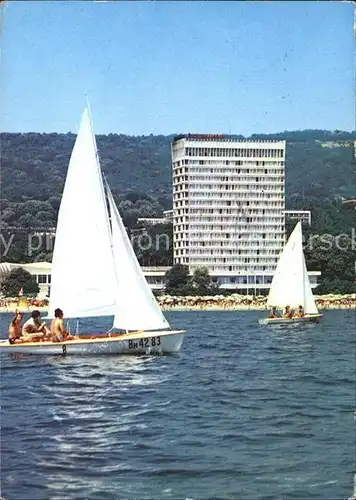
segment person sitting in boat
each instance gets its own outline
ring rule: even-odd
[[[69,335],[67,331],[66,331],[64,327],[63,312],[60,308],[58,308],[54,311],[55,317],[51,323],[51,331],[52,341],[55,342],[61,342],[68,339]]]
[[[271,318],[279,318],[280,316],[279,312],[277,310],[276,306],[273,306],[268,317]]]
[[[42,322],[39,310],[33,311],[31,316],[24,324],[22,328],[22,334],[24,339],[43,338],[49,335],[49,330],[44,322]]]
[[[20,339],[22,335],[22,329],[21,325],[22,317],[22,313],[18,311],[16,311],[15,315],[11,322],[9,326],[8,335],[8,339],[10,344],[14,344],[16,340]]]
[[[289,305],[288,304],[285,308],[283,315],[283,318],[288,318],[289,320],[292,316],[292,313]]]
[[[294,317],[303,317],[305,315],[303,306],[301,305],[299,305],[298,312],[297,310],[294,314]]]

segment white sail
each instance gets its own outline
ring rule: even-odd
[[[49,317],[53,317],[55,308],[61,308],[66,318],[113,315],[115,310],[116,280],[111,243],[111,232],[103,184],[97,152],[95,138],[93,133],[88,109],[85,109],[71,157],[59,211],[52,265]]]
[[[315,302],[310,285],[304,258],[302,243],[302,231],[301,222],[298,222],[280,256],[272,282],[267,302],[269,306],[284,307],[287,305],[294,307],[303,306],[306,313],[317,313]]]
[[[304,255],[303,256],[304,278],[304,292],[305,296],[304,301],[304,309],[305,313],[312,314],[318,314],[318,310],[316,304],[315,299],[313,295],[305,262]]]
[[[113,326],[115,328],[127,330],[157,330],[170,327],[149,287],[136,257],[122,220],[110,190],[107,185],[108,196],[111,218],[113,249],[117,279],[116,310]]]

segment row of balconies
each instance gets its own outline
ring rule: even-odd
[[[264,273],[269,274],[273,274],[276,268],[276,265],[260,266],[256,266],[252,269],[248,271],[246,265],[234,266],[233,265],[231,270],[230,268],[232,266],[209,265],[211,266],[204,266],[208,268],[210,274],[221,274],[222,276],[227,275],[232,273],[232,272],[241,274],[245,274],[249,272],[256,274]],[[189,262],[189,266],[192,272],[196,269],[195,268],[201,267],[200,263],[190,263],[187,258],[185,261],[187,263]],[[179,259],[183,264],[182,258]]]
[[[246,241],[263,239],[267,238],[272,241],[271,235],[272,236],[276,233],[284,234],[284,225],[276,225],[276,227],[281,229],[274,229],[274,225],[266,226],[255,226],[251,228],[244,226],[234,226],[231,230],[226,226],[221,229],[216,228],[212,230],[207,228],[203,229],[198,229],[197,227],[193,227],[182,224],[177,226],[173,232],[173,235],[179,237],[184,230],[191,240],[192,239],[196,239],[200,241],[207,239],[217,238],[220,241],[225,241],[225,234],[229,234],[231,238],[238,240],[241,239]],[[186,226],[185,230],[182,226]]]
[[[278,187],[266,189],[256,189],[254,186],[249,189],[244,188],[234,191],[225,189],[220,191],[214,190],[210,191],[198,189],[189,189],[189,199],[190,201],[202,199],[214,199],[218,200],[225,199],[229,199],[235,201],[241,202],[244,195],[246,200],[250,200],[254,198],[260,200],[267,199],[271,199],[271,196],[281,199],[284,199],[284,192],[283,188],[278,188]],[[174,193],[173,198],[174,196],[180,193]]]
[[[262,209],[272,207],[272,203],[279,203],[284,210],[284,196],[272,193],[252,194],[250,196],[243,198],[239,196],[239,198],[234,197],[233,194],[229,193],[217,195],[210,193],[202,193],[200,194],[194,194],[194,199],[193,196],[180,199],[174,199],[174,202],[184,202],[191,207],[200,206],[200,201],[202,206],[206,205],[210,207],[221,208],[243,206],[246,201],[258,203],[258,206]],[[174,204],[174,208],[178,206]]]
[[[218,197],[213,199],[209,198],[196,200],[183,199],[174,201],[173,206],[173,210],[192,208],[193,209],[209,210],[212,209],[216,210],[233,209],[237,210],[244,208],[254,207],[263,210],[263,209],[267,210],[284,211],[285,204],[283,199],[274,200],[261,198],[255,196],[252,198],[245,198],[233,199],[229,197],[222,198]]]
[[[230,241],[232,246],[236,248],[240,246],[241,242],[247,242],[251,244],[251,246],[255,245],[260,240],[257,238],[244,237],[237,233],[230,232],[228,233],[215,233],[211,231],[200,231],[200,233],[189,233],[187,238],[180,237],[182,233],[174,234],[174,241],[182,241],[185,239],[190,242],[190,246],[200,246],[201,242],[208,246],[207,241],[217,240],[218,242],[225,241]],[[263,241],[278,243],[278,241],[284,241],[284,231],[275,230],[269,232],[265,230],[260,236],[261,243]]]
[[[179,159],[174,154],[174,158],[172,158],[172,164],[173,168],[182,166],[187,165],[192,163],[207,162],[214,162],[222,164],[231,165],[245,163],[257,163],[280,162],[286,160],[284,155],[276,157],[277,156],[265,156],[261,155],[257,156],[228,156],[228,157],[213,155],[194,155],[193,157],[190,155],[181,155]]]
[[[206,158],[216,158],[225,159],[225,161],[231,161],[231,158],[238,158],[242,160],[247,159],[255,161],[263,161],[263,159],[274,159],[279,160],[284,159],[285,151],[283,150],[256,150],[256,153],[250,152],[246,152],[249,151],[222,148],[218,150],[214,151],[214,149],[206,148],[201,148],[200,152],[198,147],[190,147],[186,145],[185,157],[189,159],[192,157],[203,160]]]
[[[199,169],[191,167],[189,170],[183,173],[173,173],[173,181],[180,182],[192,180],[197,177],[203,177],[207,180],[211,180],[212,181],[221,179],[223,181],[227,180],[231,178],[238,180],[244,177],[249,179],[255,176],[268,177],[276,178],[277,177],[284,176],[284,168],[276,168],[268,170],[264,167],[251,169],[243,168],[226,171],[222,171],[222,169],[205,169]]]
[[[259,171],[257,170],[253,172],[235,172],[237,173],[230,172],[229,175],[224,175],[220,172],[210,172],[212,173],[204,172],[199,173],[197,172],[189,172],[189,176],[187,175],[181,175],[173,176],[173,185],[178,184],[184,182],[192,182],[198,180],[210,182],[224,182],[233,181],[237,183],[245,180],[247,182],[252,180],[256,177],[270,179],[274,180],[284,176],[284,170],[266,173],[264,168]]]
[[[180,188],[191,190],[192,189],[226,189],[226,185],[230,189],[234,189],[237,191],[244,188],[248,189],[266,186],[270,188],[274,186],[279,189],[284,186],[284,178],[280,176],[277,176],[273,179],[265,177],[258,177],[254,176],[250,179],[230,179],[227,181],[222,181],[218,180],[214,181],[207,179],[191,179],[187,185],[187,181],[177,182],[173,183],[176,191],[183,191]]]
[[[242,267],[247,265],[271,266],[278,261],[278,257],[272,257],[263,259],[249,258],[236,259],[224,262],[220,257],[218,258],[213,257],[209,258],[204,258],[193,256],[188,255],[189,261],[192,263],[197,263],[199,262],[201,266],[207,266],[212,264],[216,264],[230,266],[240,266]]]
[[[271,249],[278,248],[282,245],[281,241],[284,237],[277,240],[274,238],[268,238],[268,233],[263,233],[267,237],[263,238],[262,234],[253,235],[253,237],[241,238],[221,238],[221,234],[217,237],[207,238],[207,235],[201,235],[201,237],[192,237],[188,234],[189,238],[184,240],[173,237],[174,245],[178,247],[188,247],[195,248],[203,245],[208,248],[222,249],[222,248],[226,249],[247,248],[269,248]],[[270,233],[272,236],[274,233]]]
[[[191,185],[189,189],[182,186],[181,190],[189,190],[190,196],[195,198],[201,192],[208,195],[216,193],[216,195],[224,194],[228,191],[234,191],[238,194],[260,194],[265,196],[268,194],[277,194],[284,193],[284,189],[283,185],[272,184],[268,185],[261,185],[257,183],[249,185],[244,184],[238,187],[238,189],[233,189],[233,184],[227,184],[220,187],[217,187],[209,185],[205,186],[201,185]]]
[[[214,180],[201,178],[190,179],[189,181],[185,180],[180,181],[176,180],[173,181],[173,186],[175,191],[185,189],[189,189],[200,187],[205,189],[207,185],[212,189],[226,189],[226,185],[230,188],[234,185],[237,191],[245,186],[251,186],[256,187],[256,185],[260,186],[264,185],[269,186],[275,186],[279,188],[284,184],[284,178],[279,175],[274,176],[273,178],[265,176],[258,176],[254,175],[249,178],[223,180],[219,179]]]
[[[285,233],[281,230],[276,233],[276,231],[267,229],[261,229],[261,230],[250,233],[246,231],[242,232],[233,232],[225,233],[227,232],[198,231],[194,232],[190,230],[186,231],[186,236],[185,241],[192,246],[197,245],[204,241],[206,246],[208,241],[210,246],[216,245],[217,247],[225,245],[228,247],[234,248],[241,243],[263,246],[265,242],[269,245],[274,244],[278,245],[278,242],[275,237],[277,235],[279,240],[284,238]],[[173,240],[183,242],[182,232],[176,233],[176,231],[173,235]],[[226,234],[230,234],[230,237],[226,238]]]
[[[189,262],[189,266],[206,267],[210,270],[220,271],[224,272],[229,271],[235,271],[237,272],[246,270],[247,267],[253,267],[256,272],[261,271],[273,271],[275,270],[278,259],[272,259],[263,263],[257,261],[243,262],[237,262],[230,264],[224,264],[219,261],[213,260],[208,261],[206,260],[198,259],[187,257],[183,257]]]
[[[248,223],[243,224],[241,223],[237,223],[234,225],[229,223],[225,223],[225,225],[210,225],[189,224],[189,231],[194,232],[213,232],[220,233],[220,237],[227,232],[234,234],[241,234],[241,230],[247,227],[248,230],[254,230],[254,232],[262,232],[270,230],[273,231],[284,231],[284,226],[273,223],[264,225],[260,225]]]
[[[197,226],[193,227],[187,224],[182,223],[182,224],[175,226],[173,232],[174,234],[178,234],[182,232],[186,232],[192,236],[197,235],[203,237],[210,234],[215,237],[221,237],[225,234],[229,234],[238,238],[244,236],[248,237],[253,234],[274,234],[275,232],[279,232],[284,233],[284,225],[279,225],[273,224],[264,226],[255,224],[251,227],[247,224],[243,225],[236,225],[231,228],[236,230],[229,230],[227,226],[223,226],[223,229],[221,229],[221,225],[218,230],[214,225],[212,228],[208,226],[204,226],[204,228],[200,229]]]
[[[232,220],[230,218],[226,220],[219,219],[218,223],[215,219],[209,217],[201,218],[194,221],[186,217],[178,217],[174,224],[176,225],[189,224],[189,230],[195,230],[214,229],[218,231],[223,231],[236,228],[240,230],[245,228],[247,226],[248,230],[259,228],[264,229],[262,228],[280,227],[284,227],[284,220],[279,219],[269,220],[267,221],[261,217],[261,219],[252,221],[246,217],[242,216],[241,217],[237,217]]]
[[[175,253],[180,254],[186,254],[190,256],[197,257],[208,258],[212,256],[219,258],[223,258],[232,260],[242,258],[248,257],[261,258],[268,258],[278,256],[281,252],[281,248],[273,250],[262,249],[236,249],[230,252],[224,251],[201,249],[201,250],[189,248],[181,249],[175,249]]]
[[[283,241],[279,241],[279,243],[275,245],[261,246],[257,246],[256,243],[246,246],[247,245],[237,244],[237,243],[229,248],[216,245],[210,245],[207,243],[205,243],[204,247],[201,247],[198,242],[189,245],[180,247],[175,244],[173,246],[174,251],[183,250],[195,253],[201,254],[202,251],[203,254],[210,255],[213,253],[221,255],[239,255],[239,251],[246,253],[251,253],[257,255],[258,251],[264,255],[266,255],[266,252],[272,252],[267,255],[272,255],[280,253],[283,248]]]
[[[285,161],[285,154],[275,156],[259,154],[258,156],[249,156],[237,154],[222,155],[210,154],[189,154],[179,155],[179,159],[174,152],[172,160],[172,167],[180,167],[189,164],[193,162],[212,162],[221,163],[229,165],[239,164],[242,162],[251,163],[274,162],[278,162]]]
[[[241,242],[253,242],[260,241],[260,245],[264,241],[277,243],[285,240],[285,235],[284,231],[272,231],[264,230],[264,232],[260,234],[259,238],[249,236],[248,234],[244,235],[237,233],[227,233],[231,236],[226,237],[226,233],[215,233],[208,231],[203,231],[194,233],[190,232],[181,232],[172,234],[175,242],[189,241],[190,245],[198,245],[199,242],[205,242],[206,246],[208,240],[215,240],[219,242],[226,241],[230,241],[232,246],[236,247]]]
[[[227,159],[229,160],[213,157],[206,157],[203,159],[194,159],[190,158],[181,160],[180,164],[176,162],[172,164],[172,168],[180,167],[209,168],[209,166],[213,166],[215,168],[219,168],[228,170],[231,169],[244,167],[249,166],[253,168],[263,168],[270,167],[283,166],[284,162],[283,158],[274,159],[276,158],[245,159]]]
[[[260,206],[251,206],[248,202],[243,204],[236,202],[234,205],[220,206],[211,207],[211,206],[199,209],[193,209],[189,207],[182,208],[178,208],[174,210],[173,220],[183,216],[189,217],[190,220],[204,221],[208,218],[218,221],[221,220],[233,220],[237,217],[244,216],[269,220],[272,218],[277,218],[280,220],[285,220],[284,210],[279,207],[273,207],[268,206],[264,208]]]
[[[233,192],[229,192],[224,192],[219,193],[209,192],[205,192],[197,193],[190,193],[190,196],[186,195],[181,197],[175,197],[173,202],[184,201],[189,202],[189,206],[193,208],[197,207],[218,208],[228,208],[234,206],[240,206],[247,205],[249,203],[253,203],[257,205],[255,206],[262,207],[263,202],[268,207],[281,207],[285,210],[285,199],[283,193],[259,192],[250,193]],[[275,200],[271,198],[279,198]]]
[[[175,217],[179,223],[179,219],[183,219],[182,221],[189,223],[191,226],[202,225],[209,225],[212,223],[217,226],[229,224],[233,227],[236,225],[245,225],[248,218],[248,224],[259,224],[263,226],[265,225],[278,224],[284,223],[284,217],[268,215],[262,215],[251,214],[247,212],[241,212],[233,216],[216,215],[194,216],[193,215],[187,216],[179,216]]]
[[[193,219],[201,220],[206,217],[219,218],[223,219],[227,218],[230,220],[235,217],[241,216],[242,213],[246,214],[251,217],[276,218],[280,220],[285,220],[285,215],[279,215],[281,212],[280,208],[276,210],[271,208],[267,209],[252,208],[249,204],[248,206],[245,205],[236,207],[220,209],[207,209],[203,210],[195,209],[197,210],[189,209],[178,209],[177,213],[174,217],[188,216],[191,221],[195,220]]]
[[[264,214],[262,213],[252,213],[245,209],[242,209],[238,212],[235,211],[231,214],[206,214],[202,215],[196,214],[179,214],[174,217],[174,224],[178,224],[184,222],[195,224],[203,224],[214,223],[218,225],[222,222],[223,223],[229,222],[233,224],[236,220],[241,223],[246,222],[246,219],[257,221],[263,225],[265,221],[283,224],[285,219],[272,211]]]
[[[228,174],[232,172],[244,171],[247,169],[254,169],[259,171],[268,170],[277,170],[284,169],[284,162],[279,160],[277,161],[270,160],[254,161],[232,161],[226,164],[226,161],[217,160],[213,160],[205,160],[204,164],[202,164],[197,160],[191,160],[182,167],[183,173],[188,169],[189,172],[204,172],[213,169],[214,173],[217,172]],[[177,172],[177,168],[173,167],[173,170],[176,175]]]
[[[177,190],[174,192],[188,191],[194,195],[197,192],[201,191],[205,192],[208,191],[212,191],[218,193],[228,191],[234,191],[237,193],[242,193],[246,192],[251,193],[255,192],[258,193],[273,192],[277,193],[284,192],[284,184],[282,181],[278,183],[272,182],[257,182],[249,184],[244,183],[238,184],[231,182],[227,182],[223,184],[218,184],[214,185],[209,182],[205,184],[199,184],[191,183],[189,187],[185,185],[178,186]]]
[[[239,200],[235,200],[235,206],[223,204],[220,202],[211,203],[207,200],[191,201],[189,203],[189,209],[194,210],[199,210],[199,212],[190,212],[193,213],[207,213],[208,210],[239,210],[240,207],[256,208],[268,210],[279,211],[284,211],[284,206],[283,202],[276,202],[264,201],[265,205],[266,205],[264,209],[262,206],[262,200],[259,201],[247,199],[243,199]],[[175,208],[175,210],[179,210],[179,208]],[[228,213],[233,213],[231,212],[225,212]]]
[[[197,222],[189,222],[189,231],[212,232],[222,232],[227,231],[230,229],[237,229],[239,235],[242,228],[247,227],[246,233],[249,234],[252,232],[260,232],[278,230],[284,231],[284,225],[282,224],[271,221],[272,222],[265,222],[262,224],[259,222],[239,221],[237,220],[233,222],[224,222],[217,224],[202,224],[203,221]],[[173,231],[176,232],[181,230],[180,226],[184,225],[184,221],[175,227],[174,227]]]

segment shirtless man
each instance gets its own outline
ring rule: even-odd
[[[35,337],[45,337],[49,335],[49,330],[45,324],[41,319],[39,310],[33,311],[31,316],[24,324],[22,330],[22,334],[25,339],[31,339]]]
[[[283,318],[288,318],[289,320],[292,316],[292,314],[291,309],[289,305],[288,304],[285,308],[283,315]]]
[[[57,308],[54,312],[56,317],[52,320],[51,325],[51,331],[52,341],[55,342],[61,342],[65,340],[69,334],[68,333],[65,329],[64,327],[63,312],[61,309]]]
[[[277,310],[276,306],[273,306],[268,317],[269,318],[279,318],[280,316],[279,312]]]
[[[294,317],[302,317],[306,314],[304,314],[304,309],[302,305],[300,305],[298,310],[299,311],[295,312]]]

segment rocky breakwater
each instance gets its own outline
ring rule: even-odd
[[[263,296],[253,296],[236,294],[232,294],[227,296],[222,295],[208,296],[181,296],[159,295],[157,299],[162,310],[265,310],[270,308],[267,305],[267,297]],[[356,294],[341,295],[331,294],[326,295],[315,296],[317,306],[319,310],[328,309],[349,309],[356,308]]]

